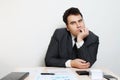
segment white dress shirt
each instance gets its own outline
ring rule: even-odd
[[[76,37],[71,34],[72,38],[72,45],[73,47],[75,43],[78,49],[79,49],[84,43],[83,39],[81,42],[76,42],[76,44],[74,40],[75,38]],[[65,64],[66,67],[71,67],[71,59],[70,59],[66,61]]]

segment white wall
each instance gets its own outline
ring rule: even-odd
[[[94,66],[95,67],[103,67],[107,68],[120,75],[120,69],[119,71],[120,64],[119,60],[120,53],[119,55],[120,49],[120,39],[119,34],[120,34],[119,30],[120,24],[119,25],[120,18],[119,13],[120,15],[120,8],[119,10],[120,4],[119,6],[120,1],[118,0],[70,0],[19,0],[0,0],[0,77],[1,77],[12,71],[17,67],[29,67],[44,66],[44,57],[51,37],[55,29],[59,27],[65,27],[65,25],[62,20],[62,16],[64,11],[70,7],[77,7],[80,9],[84,16],[85,22],[87,27],[99,36],[100,40],[100,43],[98,55],[98,59]]]

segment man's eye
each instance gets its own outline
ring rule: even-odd
[[[75,22],[71,22],[71,25],[75,24]]]
[[[84,20],[81,19],[77,22],[82,22]]]

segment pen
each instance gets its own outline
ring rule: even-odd
[[[55,73],[41,73],[41,75],[55,75]]]

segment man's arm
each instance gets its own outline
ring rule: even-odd
[[[99,42],[99,38],[96,36],[94,36],[93,40],[94,41],[89,44],[90,43],[86,44],[88,43],[85,44],[85,42],[82,47],[78,49],[78,54],[79,58],[80,58],[86,61],[90,62],[90,67],[93,65],[96,60],[97,56],[98,48]],[[89,40],[88,41],[89,43]],[[91,41],[91,40],[90,39],[90,41]]]
[[[67,60],[68,59],[63,59],[59,57],[59,41],[57,37],[58,36],[59,36],[58,32],[56,31],[58,30],[56,30],[51,39],[48,49],[46,54],[45,61],[46,66],[60,67],[65,67],[65,63]]]
[[[96,60],[98,48],[99,42],[98,36],[97,36],[86,28],[83,28],[83,30],[82,28],[77,36],[77,41],[78,43],[84,40],[84,44],[79,48],[78,49],[78,53],[77,53],[80,59],[82,59],[90,63],[90,67],[89,65],[90,68]]]
[[[76,54],[78,54],[78,58],[77,58],[73,60],[71,60],[70,65],[71,63],[71,67],[79,68],[82,69],[86,69],[92,66],[96,60],[98,47],[99,41],[97,36],[97,39],[94,43],[94,40],[91,44],[91,42],[89,43],[87,43],[81,46],[78,50]],[[89,39],[88,41],[90,41]]]

